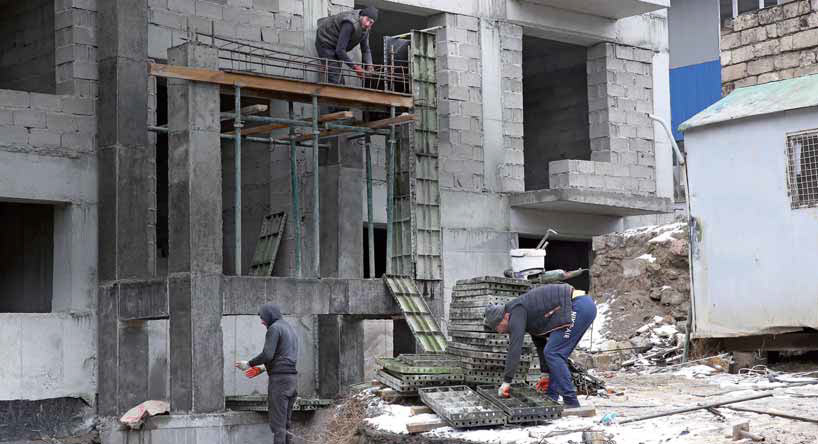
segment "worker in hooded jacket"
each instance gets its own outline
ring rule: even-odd
[[[369,42],[369,32],[379,17],[377,8],[370,6],[363,9],[347,11],[318,20],[315,45],[318,56],[327,60],[327,82],[344,85],[344,80],[340,75],[341,65],[345,63],[354,70],[357,76],[363,78],[365,70],[361,65],[354,63],[347,53],[360,45],[363,63],[371,70],[372,58]]]
[[[549,284],[531,290],[505,305],[498,304],[486,306],[483,325],[502,334],[510,334],[504,374],[504,382],[498,390],[498,396],[509,397],[512,381],[519,365],[525,333],[531,336],[539,357],[541,371],[548,371],[551,380],[543,374],[537,385],[538,391],[545,391],[548,397],[557,402],[562,395],[564,407],[569,408],[576,408],[580,407],[576,391],[567,362],[569,356],[597,315],[596,307],[591,297],[567,284]]]
[[[259,366],[263,365],[268,375],[268,417],[275,444],[289,444],[291,440],[289,431],[293,406],[297,396],[297,373],[296,366],[298,351],[298,340],[295,330],[282,316],[280,308],[274,304],[263,304],[259,310],[259,315],[266,330],[264,346],[260,354],[248,361],[239,361],[235,363],[236,367],[245,371],[246,376],[252,378],[263,372]]]

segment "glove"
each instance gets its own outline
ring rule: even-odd
[[[251,368],[248,361],[236,361],[234,366],[239,369],[245,371],[246,371]]]
[[[508,383],[504,382],[500,387],[498,390],[498,397],[509,398],[510,398],[510,393],[511,385]]]
[[[245,376],[248,378],[253,378],[264,372],[264,369],[261,367],[252,367],[245,371]]]
[[[364,72],[363,68],[359,65],[355,65],[353,69],[358,77],[363,78],[364,76]]]
[[[536,385],[536,389],[537,391],[542,393],[547,391],[549,384],[550,380],[548,375],[542,375]]]

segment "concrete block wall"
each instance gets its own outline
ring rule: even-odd
[[[505,22],[499,22],[500,38],[500,45],[502,109],[503,144],[503,161],[499,171],[500,191],[509,192],[521,192],[525,190],[524,170],[523,125],[523,78],[522,55],[523,31],[521,26]]]
[[[653,177],[653,170],[645,165],[625,165],[606,162],[575,160],[561,160],[549,162],[549,180],[552,188],[576,188],[600,190],[633,194],[653,194],[656,190],[656,183]]]
[[[818,73],[818,0],[783,0],[782,4],[740,15],[734,19],[725,20],[721,32],[722,92],[725,96],[736,88],[809,75]]]
[[[56,93],[61,94],[69,94],[82,97],[98,97],[98,90],[99,71],[97,61],[97,49],[98,45],[97,28],[97,5],[95,0],[55,0],[55,14],[56,46],[55,50],[56,78]]]
[[[0,88],[49,93],[55,93],[55,71],[54,56],[55,52],[54,25],[55,17],[53,0],[36,0],[21,2],[6,2],[3,6],[3,14],[0,18],[0,76]]]

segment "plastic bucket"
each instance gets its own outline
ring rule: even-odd
[[[539,249],[515,249],[510,251],[512,271],[516,272],[520,272],[535,269],[544,269],[544,262],[546,254],[545,250]]]

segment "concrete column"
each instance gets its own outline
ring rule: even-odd
[[[170,378],[171,410],[176,411],[209,412],[224,410],[223,374],[223,355],[221,321],[222,311],[221,283],[222,263],[222,185],[219,108],[219,87],[211,84],[174,80],[168,80],[169,148],[169,218]],[[218,65],[217,50],[203,45],[185,44],[167,50],[170,64],[216,69]]]
[[[155,273],[155,150],[147,141],[147,74],[145,64],[147,57],[147,3],[143,0],[115,0],[98,3],[98,41],[99,95],[97,103],[98,131],[99,206],[98,273],[100,282],[131,278],[147,278]],[[117,415],[145,399],[148,383],[147,334],[143,323],[122,324],[118,319],[118,290],[116,284],[106,284],[100,287],[98,294],[98,364],[99,410],[101,415]]]
[[[319,395],[323,398],[329,397],[333,398],[346,387],[352,384],[363,382],[364,374],[364,320],[350,317],[330,315],[318,315],[319,341],[318,345],[319,363]]]

